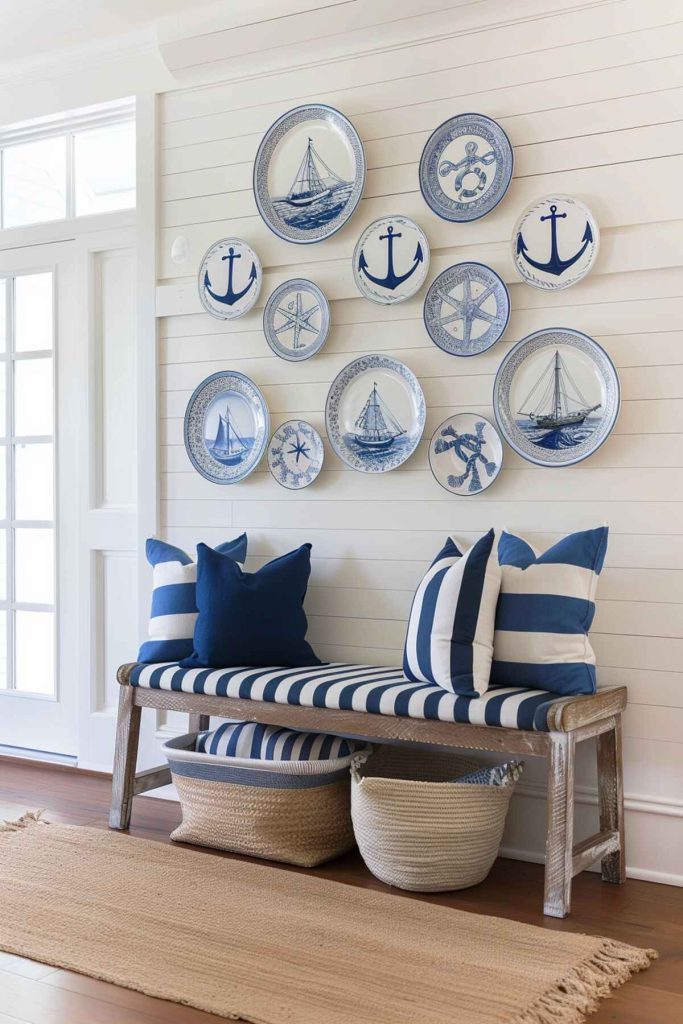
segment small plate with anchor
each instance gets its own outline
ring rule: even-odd
[[[309,358],[319,351],[326,341],[330,324],[330,308],[326,297],[317,285],[305,279],[292,279],[278,286],[269,298],[264,310],[263,327],[266,339],[273,352],[288,361],[299,361]]]
[[[227,238],[214,243],[206,253],[200,265],[198,277],[199,298],[207,312],[220,319],[233,319],[242,316],[252,308],[260,292],[262,281],[262,268],[258,256],[246,242],[237,238]]]
[[[196,470],[207,479],[217,484],[233,484],[243,479],[255,469],[263,454],[268,440],[269,416],[265,399],[258,387],[246,376],[235,371],[221,371],[208,377],[196,388],[187,406],[184,423],[184,437],[187,453]]]
[[[397,468],[411,456],[421,439],[426,417],[425,399],[419,381],[406,365],[389,356],[374,354],[359,357],[349,364],[337,375],[328,392],[325,413],[327,434],[335,453],[350,467],[364,473],[386,472]]]
[[[429,447],[429,461],[431,470],[438,483],[447,490],[455,494],[468,496],[479,493],[489,487],[500,472],[503,456],[502,441],[495,427],[484,416],[468,413],[454,414],[439,425],[432,436]]]
[[[423,314],[426,328],[433,342],[447,353],[459,356],[471,356],[486,351],[500,339],[506,329],[510,314],[510,300],[508,291],[502,279],[488,266],[474,262],[457,264],[443,271],[432,283],[425,297]]]
[[[287,489],[297,490],[305,488],[315,480],[322,468],[324,457],[323,443],[317,431],[306,421],[294,419],[285,422],[273,433],[268,448],[268,465],[271,473],[277,482]]]
[[[588,207],[579,200],[568,196],[551,196],[535,201],[524,212],[516,224],[513,234],[512,244],[515,267],[525,282],[535,287],[550,290],[564,289],[576,283],[589,273],[597,257],[599,246],[599,231],[597,223]]]
[[[428,273],[430,254],[427,238],[419,226],[405,216],[382,217],[369,225],[361,235],[353,254],[353,267],[355,280],[360,292],[366,297],[377,303],[388,304],[399,302],[409,298],[421,288]]]
[[[481,114],[469,113],[454,116],[438,127],[429,138],[422,153],[419,170],[420,187],[424,198],[433,211],[446,220],[457,222],[465,222],[481,218],[488,213],[501,201],[511,183],[513,168],[513,150],[507,135],[498,123]]]
[[[349,120],[337,110],[324,104],[305,104],[285,113],[267,131],[260,144],[254,164],[253,181],[254,194],[259,211],[265,222],[274,233],[285,240],[297,243],[313,243],[327,238],[342,227],[355,211],[364,187],[366,164],[363,148],[359,135]]]

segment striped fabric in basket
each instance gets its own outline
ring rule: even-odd
[[[252,722],[226,721],[215,730],[199,734],[196,743],[196,752],[223,756],[274,761],[332,760],[349,756],[357,750],[366,748],[367,744],[350,741],[337,736],[296,731],[271,725]]]

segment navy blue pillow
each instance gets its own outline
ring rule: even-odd
[[[290,667],[307,667],[322,664],[306,641],[307,621],[303,607],[310,571],[310,543],[268,563],[255,573],[244,573],[234,560],[202,544],[198,544],[197,601],[199,613],[194,632],[194,654],[180,663],[184,667],[224,668],[240,666],[257,667],[277,666]]]

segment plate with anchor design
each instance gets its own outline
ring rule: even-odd
[[[429,462],[432,473],[439,484],[452,493],[464,496],[480,493],[491,485],[500,472],[503,456],[503,448],[501,438],[493,424],[482,415],[468,413],[460,413],[449,417],[437,427],[431,439],[429,449]]]
[[[513,449],[530,462],[543,466],[563,466],[575,464],[592,455],[606,440],[613,428],[619,412],[620,396],[619,378],[611,359],[598,343],[585,334],[571,328],[548,328],[537,331],[518,342],[503,359],[494,382],[494,411],[499,430]]]
[[[263,323],[264,334],[271,349],[282,358],[291,361],[299,361],[309,358],[319,351],[326,341],[330,324],[330,310],[328,301],[320,288],[312,282],[305,279],[292,279],[278,286],[269,298],[264,310]]]
[[[206,378],[195,390],[188,403],[184,423],[184,439],[187,453],[195,469],[208,480],[218,484],[233,484],[245,478],[255,469],[265,450],[269,432],[269,413],[264,397],[258,387],[247,376],[235,371],[220,371]]]
[[[434,212],[447,221],[466,222],[481,218],[492,210],[502,199],[510,185],[513,169],[513,150],[507,135],[497,122],[481,114],[467,113],[454,116],[438,127],[427,140],[421,158],[419,170],[419,182],[424,199]]]
[[[518,272],[525,282],[535,287],[550,290],[564,289],[574,284],[587,275],[594,265],[599,250],[599,227],[589,208],[578,199],[567,196],[550,196],[535,201],[522,214],[515,227],[512,240],[513,259]]]
[[[419,226],[405,216],[382,217],[369,225],[361,235],[353,254],[353,268],[355,280],[360,292],[370,300],[383,304],[392,304],[409,298],[421,288],[428,273],[430,254],[427,238]]]
[[[289,489],[298,490],[308,486],[316,479],[323,465],[324,455],[323,443],[317,431],[306,421],[294,419],[285,422],[273,433],[268,448],[268,464],[270,472],[280,485]]]
[[[351,122],[337,110],[324,104],[305,104],[285,113],[268,129],[259,146],[254,165],[253,178],[254,195],[260,214],[270,229],[282,239],[297,243],[311,243],[321,241],[338,231],[353,214],[361,197],[365,180],[366,162],[360,137]]]
[[[259,257],[247,243],[237,238],[228,238],[217,241],[209,249],[201,261],[198,277],[199,298],[207,312],[220,319],[235,319],[247,313],[254,305],[260,292],[262,281],[262,270]]]
[[[459,356],[473,356],[485,351],[497,342],[506,330],[510,314],[510,300],[508,291],[502,279],[488,266],[475,262],[459,263],[444,270],[432,283],[425,297],[423,313],[426,328],[433,342],[448,354]]]
[[[394,358],[379,353],[359,357],[345,367],[337,376],[330,387],[326,401],[325,418],[329,441],[338,457],[353,469],[366,473],[386,472],[397,468],[413,454],[422,436],[426,415],[425,399],[419,381],[408,367]]]

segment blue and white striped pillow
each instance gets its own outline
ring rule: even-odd
[[[226,721],[215,730],[198,734],[195,751],[209,754],[259,760],[279,761],[330,760],[349,756],[359,749],[367,749],[367,744],[355,742],[331,735],[295,731],[285,728],[252,722]]]
[[[404,652],[403,670],[407,680],[438,684],[446,690],[462,696],[477,697],[483,695],[488,688],[492,657],[495,614],[500,585],[500,570],[494,549],[494,531],[491,530],[463,555],[450,537],[417,588],[410,614]]]
[[[149,538],[146,544],[146,557],[153,569],[153,593],[148,633],[149,639],[141,645],[137,662],[148,663],[179,661],[192,655],[194,648],[193,640],[194,628],[198,613],[196,597],[197,564],[182,549],[155,538]],[[243,563],[247,552],[247,535],[243,534],[236,539],[219,545],[215,550],[231,556],[238,562]]]
[[[608,527],[604,527],[570,534],[540,555],[525,540],[506,532],[502,534],[498,547],[502,578],[494,641],[494,657],[491,680],[494,686],[521,686],[547,690],[564,696],[594,693],[596,688],[595,655],[587,635],[595,613],[595,594],[607,547]]]

